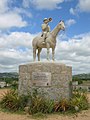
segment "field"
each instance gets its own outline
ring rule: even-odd
[[[88,110],[82,111],[82,112],[77,114],[71,115],[67,114],[69,115],[56,114],[53,114],[45,116],[41,118],[36,118],[39,120],[90,120],[90,109]],[[4,112],[0,111],[0,120],[34,120],[35,119],[35,115],[33,118],[32,116],[28,114],[25,114],[21,115],[23,114],[19,114]],[[1,98],[3,93],[8,91],[6,90],[8,89],[0,89],[0,98]],[[88,93],[88,99],[90,103],[90,93]]]

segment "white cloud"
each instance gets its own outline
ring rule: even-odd
[[[28,49],[25,51],[18,50],[11,48],[13,49],[6,49],[2,50],[4,49],[0,50],[0,57],[1,55],[0,60],[0,72],[12,72],[15,71],[13,72],[18,71],[18,68],[20,64],[24,64],[30,62],[32,58],[31,57],[32,55],[30,50]]]
[[[66,26],[69,27],[77,22],[73,19],[70,19],[66,21]]]
[[[48,2],[45,0],[41,1],[43,0],[33,0],[33,4],[38,8],[36,9],[52,9],[50,10],[54,9],[59,8],[58,5],[59,4],[65,1],[63,0],[55,0],[51,1],[53,0],[48,0]]]
[[[81,73],[90,72],[90,46],[89,48],[90,44],[90,33],[86,33],[88,34],[84,34],[75,36],[67,41],[58,41],[57,47],[56,54],[58,61],[60,58],[60,61],[65,63],[69,65],[72,65],[73,71],[73,73]]]
[[[58,5],[64,2],[70,2],[73,0],[47,0],[49,1],[45,0],[23,0],[23,4],[22,2],[24,8],[28,8],[32,6],[33,4],[34,8],[36,8],[40,10],[44,9],[48,10],[59,9],[62,7]]]
[[[13,27],[23,27],[27,25],[27,22],[22,20],[21,16],[16,13],[12,12],[7,12],[9,13],[0,14],[0,27],[1,29],[5,29]]]
[[[37,34],[33,34],[21,32],[12,32],[11,34],[7,35],[0,35],[1,36],[0,39],[0,72],[9,71],[14,71],[18,70],[18,65],[27,63],[26,64],[33,60],[32,49],[32,40],[36,35]],[[60,61],[62,63],[66,63],[64,64],[72,66],[73,70],[73,73],[81,73],[90,72],[90,33],[86,33],[86,34],[77,35],[72,38],[71,37],[68,41],[64,41],[60,40],[61,38],[61,34],[57,39],[57,44],[55,54],[56,61]],[[41,53],[41,59],[42,61],[46,59],[46,50],[45,48]],[[44,52],[45,54],[43,54]],[[51,52],[50,53],[51,55]]]
[[[86,12],[90,12],[90,0],[79,0],[78,6],[80,10]]]
[[[6,12],[9,8],[8,7],[8,0],[0,0],[0,13]]]
[[[27,25],[27,22],[23,20],[21,15],[18,13],[21,13],[20,11],[18,12],[17,10],[16,12],[14,8],[10,9],[10,7],[9,7],[12,2],[13,1],[7,0],[1,0],[0,3],[0,29],[7,29],[13,27],[23,27]],[[25,15],[26,13],[29,17],[31,15],[29,14],[24,10],[22,12],[24,12]]]
[[[49,10],[58,9],[62,8],[59,6],[59,4],[64,2],[66,0],[47,0],[49,1],[45,0],[23,0],[23,5],[26,9],[26,7],[30,7],[31,3],[34,7],[35,8],[40,9],[40,10],[44,9]],[[69,1],[70,0],[68,0],[68,1]]]
[[[79,0],[78,3],[75,8],[70,8],[70,13],[74,15],[77,15],[78,12],[85,12],[89,13],[90,11],[90,0]]]
[[[2,72],[7,71],[5,72],[12,71],[16,71],[18,70],[18,66],[21,64],[23,64],[29,62],[33,59],[32,56],[32,40],[34,36],[33,34],[21,32],[14,32],[8,35],[1,35],[0,40],[0,72]]]
[[[76,10],[72,8],[70,8],[69,12],[70,10],[70,14],[75,15],[76,15]]]
[[[11,34],[7,35],[6,34],[2,35],[1,34],[0,41],[0,47],[1,49],[6,48],[10,49],[8,48],[13,49],[11,48],[18,49],[16,48],[21,47],[30,48],[32,44],[33,43],[31,43],[33,38],[35,35],[29,33],[21,32],[12,32]]]
[[[72,0],[65,0],[65,2],[70,2],[74,0]]]
[[[26,9],[20,8],[15,7],[13,11],[14,12],[18,13],[19,14],[23,14],[31,18],[32,16],[31,12],[28,12]]]
[[[29,8],[30,4],[30,0],[23,0],[23,4],[22,2],[23,6],[23,7],[28,8]]]

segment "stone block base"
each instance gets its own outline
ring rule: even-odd
[[[69,99],[70,97],[71,90],[70,85],[70,81],[72,81],[72,68],[69,66],[64,65],[66,64],[62,64],[55,62],[31,62],[30,64],[22,65],[19,66],[19,92],[20,96],[22,94],[27,94],[29,92],[33,93],[33,90],[37,89],[38,92],[42,93],[46,98],[50,99],[59,100],[60,98],[64,98]]]

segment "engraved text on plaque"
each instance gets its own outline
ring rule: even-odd
[[[47,72],[33,72],[32,75],[32,84],[35,86],[51,86],[51,73]]]

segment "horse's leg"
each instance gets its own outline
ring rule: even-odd
[[[37,53],[38,57],[38,61],[40,61],[40,53],[42,49],[43,48],[38,48],[38,55]]]
[[[55,48],[52,48],[52,60],[54,61],[55,60],[54,56],[55,52]]]
[[[49,43],[46,44],[47,48],[47,60],[49,60],[49,51],[50,47]]]
[[[36,48],[33,48],[33,61],[37,60],[36,59]]]

